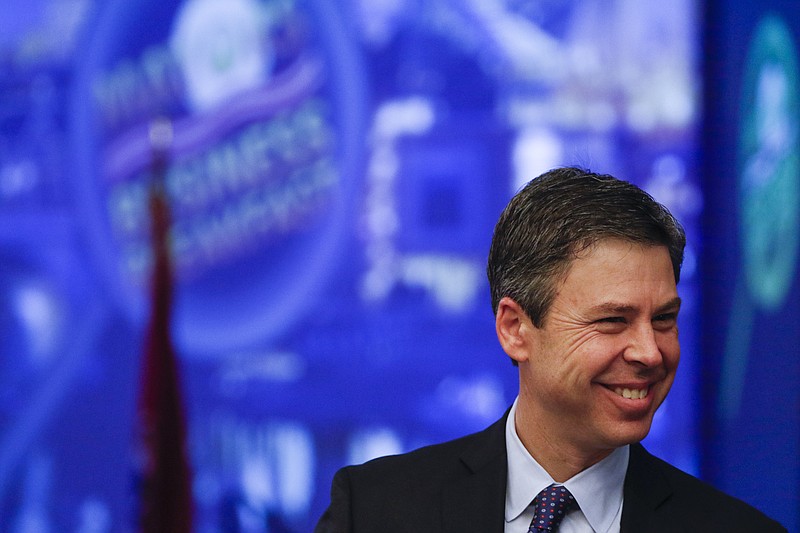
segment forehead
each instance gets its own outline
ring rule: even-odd
[[[645,297],[649,300],[670,300],[677,296],[675,277],[668,249],[661,245],[645,245],[617,239],[609,239],[600,241],[577,253],[558,284],[556,298],[568,296],[573,298],[591,299],[595,305],[599,300],[636,301]]]

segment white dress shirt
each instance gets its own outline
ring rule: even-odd
[[[599,462],[562,483],[574,496],[580,508],[568,512],[558,529],[559,533],[619,533],[623,499],[623,487],[629,459],[629,447],[624,445]],[[532,519],[534,509],[530,504],[540,491],[555,482],[539,463],[531,456],[520,440],[515,427],[515,416],[518,398],[512,406],[506,423],[506,439],[508,470],[505,507],[505,533],[526,533]]]

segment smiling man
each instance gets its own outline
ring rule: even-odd
[[[633,184],[573,167],[553,170],[532,181],[511,200],[496,225],[487,267],[498,340],[519,371],[519,395],[504,417],[484,431],[454,441],[340,470],[334,478],[330,506],[318,524],[316,532],[443,532],[518,533],[547,531],[574,532],[775,532],[786,530],[753,508],[650,455],[638,442],[648,434],[654,415],[670,390],[680,359],[677,322],[680,305],[677,289],[685,243],[684,230],[666,209]]]

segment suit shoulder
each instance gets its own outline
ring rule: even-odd
[[[395,483],[402,479],[406,479],[409,483],[413,483],[419,478],[423,478],[429,482],[434,479],[445,478],[460,472],[465,468],[461,457],[483,439],[487,430],[479,432],[441,443],[425,446],[403,454],[380,457],[359,465],[349,466],[344,468],[351,480],[357,482],[364,482],[374,487],[376,483]]]
[[[428,446],[403,454],[378,458],[360,465],[344,467],[335,474],[331,490],[331,503],[318,524],[317,532],[344,531],[426,531],[431,529],[431,524],[441,520],[447,487],[457,487],[480,469],[483,486],[504,487],[506,463],[503,430],[497,423],[484,431],[444,443]],[[493,489],[493,494],[504,494]]]
[[[705,523],[713,528],[710,530],[743,531],[786,532],[785,528],[751,505],[718,489],[710,484],[677,468],[663,460],[651,455],[641,447],[641,452],[645,453],[644,460],[648,461],[663,474],[672,489],[672,494],[663,506],[697,517],[699,523]]]

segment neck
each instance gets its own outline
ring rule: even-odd
[[[552,429],[544,424],[542,418],[533,413],[521,396],[517,404],[514,423],[518,435],[523,445],[531,455],[547,472],[557,482],[562,483],[610,455],[614,449],[604,450],[586,450],[572,443],[563,442]]]

